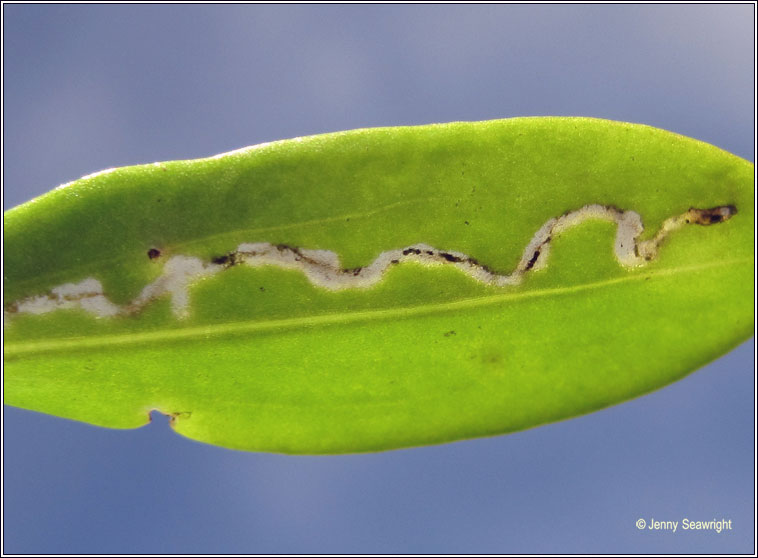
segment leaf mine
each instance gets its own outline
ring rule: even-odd
[[[510,274],[499,274],[469,255],[456,251],[439,249],[422,243],[383,252],[369,265],[352,269],[342,269],[338,254],[328,250],[316,250],[263,242],[241,244],[233,251],[206,262],[195,257],[176,255],[166,260],[161,276],[145,287],[131,303],[121,308],[108,299],[99,280],[89,277],[78,283],[68,283],[52,288],[49,293],[26,298],[8,305],[5,310],[6,325],[13,314],[43,314],[61,309],[80,308],[100,318],[136,314],[152,301],[169,294],[173,312],[177,318],[186,318],[190,311],[189,287],[195,281],[215,275],[233,266],[246,265],[250,267],[273,266],[302,272],[313,285],[332,291],[369,288],[379,283],[390,267],[406,262],[413,262],[427,266],[451,265],[476,281],[498,287],[519,285],[526,273],[546,268],[552,239],[588,220],[608,221],[617,225],[613,254],[621,266],[629,268],[641,266],[655,258],[662,243],[669,234],[687,224],[710,225],[725,222],[738,212],[735,206],[727,205],[706,209],[691,208],[684,213],[667,219],[652,239],[640,240],[644,228],[640,215],[634,211],[596,204],[590,204],[547,221],[534,235],[527,245],[517,266]],[[151,261],[162,255],[155,247],[146,252]]]

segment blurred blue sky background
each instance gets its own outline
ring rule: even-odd
[[[753,161],[754,5],[224,5],[4,5],[4,209],[12,207],[67,181],[106,167],[206,156],[260,142],[351,128],[539,115],[586,115],[648,124],[704,140]],[[8,407],[4,408],[4,553],[333,552],[473,552],[486,553],[565,552],[752,553],[754,532],[753,421],[753,339],[715,363],[658,392],[591,415],[511,435],[387,453],[332,457],[300,457],[236,452],[200,444],[175,435],[160,414],[149,426],[133,431],[108,430]],[[652,532],[635,528],[637,518],[680,521],[684,519],[732,518],[733,530],[721,532]]]

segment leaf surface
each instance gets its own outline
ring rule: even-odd
[[[273,142],[210,158],[119,168],[82,178],[5,213],[4,321],[5,403],[108,427],[129,428],[144,425],[152,408],[171,415],[176,431],[191,438],[236,449],[298,453],[333,453],[384,450],[515,431],[593,411],[645,393],[679,379],[747,339],[753,330],[753,164],[712,146],[647,126],[583,118],[550,117],[352,131]]]

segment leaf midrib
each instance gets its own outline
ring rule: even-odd
[[[446,302],[425,304],[410,307],[350,312],[333,313],[302,317],[250,322],[237,322],[137,333],[69,338],[51,341],[34,341],[4,344],[4,354],[5,358],[34,353],[42,353],[90,348],[103,348],[149,342],[167,342],[197,338],[217,337],[225,334],[236,335],[244,333],[280,330],[290,330],[315,326],[334,325],[428,315],[493,305],[505,301],[566,295],[593,289],[605,288],[625,283],[645,280],[651,277],[661,277],[701,271],[717,267],[727,267],[752,262],[750,257],[723,261],[713,261],[690,266],[682,266],[635,274],[565,287],[535,289],[527,291],[487,295]]]

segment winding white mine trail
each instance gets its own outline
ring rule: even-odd
[[[618,225],[613,249],[616,258],[623,267],[641,266],[657,256],[659,246],[668,234],[687,224],[711,225],[726,221],[737,212],[735,206],[721,206],[709,209],[691,209],[680,215],[667,219],[652,239],[638,240],[644,229],[639,213],[633,211],[593,204],[548,220],[533,236],[514,271],[506,275],[496,273],[470,256],[459,252],[442,250],[423,244],[419,244],[383,252],[368,266],[352,269],[342,269],[338,254],[327,250],[315,250],[265,243],[240,244],[236,250],[206,263],[195,257],[176,255],[166,261],[161,276],[144,288],[137,298],[123,308],[108,300],[99,281],[89,277],[78,283],[68,283],[55,287],[45,294],[26,298],[8,305],[3,315],[7,321],[14,313],[44,314],[58,309],[80,308],[99,317],[135,314],[152,301],[165,295],[171,295],[173,313],[179,318],[187,317],[190,310],[189,286],[197,280],[215,275],[233,266],[244,265],[253,267],[270,266],[301,271],[316,286],[335,291],[356,288],[369,288],[378,283],[391,266],[410,261],[429,266],[444,265],[453,266],[479,282],[500,287],[518,285],[527,272],[546,268],[551,240],[567,230],[588,220],[604,220]],[[147,255],[152,259],[160,257],[160,251],[151,247]]]

